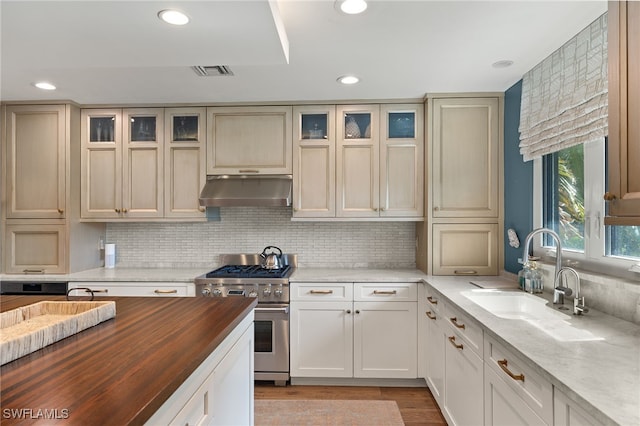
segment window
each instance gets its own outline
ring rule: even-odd
[[[573,260],[573,264],[582,268],[612,273],[612,269],[624,270],[640,260],[640,226],[604,226],[605,203],[602,197],[605,191],[606,161],[606,140],[578,145],[547,155],[538,161],[538,188],[533,191],[539,195],[534,198],[541,201],[537,223],[556,231],[560,237],[563,248],[563,257]],[[552,247],[556,244],[549,236],[545,236],[542,242],[544,247]]]

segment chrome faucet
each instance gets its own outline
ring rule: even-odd
[[[557,286],[560,271],[562,268],[562,247],[559,235],[554,231],[550,229],[546,228],[537,228],[529,233],[525,238],[523,255],[522,260],[524,266],[529,262],[529,248],[532,240],[535,235],[539,234],[546,233],[552,236],[556,243],[556,263],[553,281],[553,288],[555,289]]]
[[[560,268],[558,275],[558,280],[562,283],[554,288],[554,293],[553,304],[564,304],[564,296],[571,296],[572,292],[571,288],[565,285],[565,272],[570,272],[575,278],[575,293],[573,307],[573,315],[580,315],[589,312],[585,305],[585,298],[581,297],[580,278],[577,271],[575,269],[568,267]]]

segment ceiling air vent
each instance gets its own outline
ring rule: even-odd
[[[193,66],[192,68],[197,75],[202,76],[232,76],[233,73],[228,66],[224,65],[218,65],[216,66]]]

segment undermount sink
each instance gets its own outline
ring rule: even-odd
[[[513,320],[524,320],[557,340],[564,341],[583,341],[604,340],[604,338],[595,335],[590,331],[575,327],[568,321],[573,318],[547,305],[547,301],[539,297],[526,293],[514,291],[505,291],[486,289],[475,289],[460,292],[462,295],[497,317]]]
[[[572,317],[547,306],[547,301],[541,298],[527,293],[511,291],[502,291],[482,289],[475,290],[462,291],[461,294],[492,314],[505,319],[538,320],[552,319],[559,320],[567,320]]]

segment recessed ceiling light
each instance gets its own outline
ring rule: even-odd
[[[337,81],[342,84],[349,85],[355,84],[359,82],[359,78],[357,76],[351,75],[346,75],[338,78]]]
[[[511,66],[514,62],[510,60],[499,60],[501,61],[494,62],[492,65],[492,67],[497,68],[506,68]]]
[[[56,86],[50,83],[46,82],[36,82],[38,83],[34,83],[34,86],[40,89],[45,90],[56,90]]]
[[[174,25],[183,25],[187,24],[190,20],[188,16],[183,13],[179,11],[170,9],[166,9],[158,12],[158,17],[165,22]]]
[[[358,14],[364,12],[367,8],[367,2],[364,0],[337,0],[335,4],[338,9],[342,12],[348,14]]]

